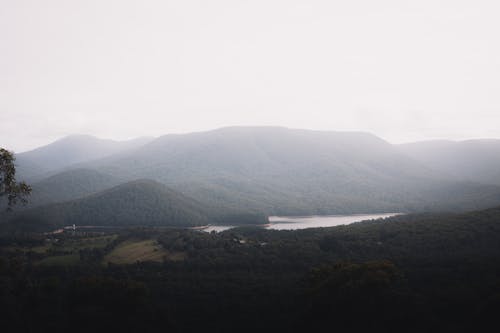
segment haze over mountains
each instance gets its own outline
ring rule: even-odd
[[[29,180],[41,178],[51,171],[62,169],[75,164],[102,158],[108,156],[124,151],[140,147],[154,139],[150,137],[143,137],[126,141],[118,141],[101,139],[86,135],[71,135],[48,145],[40,147],[36,149],[16,155],[19,173]]]
[[[28,206],[37,206],[49,203],[59,202],[71,200],[87,196],[123,183],[122,179],[90,169],[76,168],[59,172],[40,181],[33,184],[33,191]]]
[[[434,169],[443,171],[459,179],[463,179],[490,184],[500,185],[500,140],[488,139],[490,140],[470,140],[458,142],[441,140],[439,141],[429,141],[404,144],[399,146],[405,154],[417,161]]]
[[[158,216],[169,216],[146,211],[161,211],[171,197],[189,198],[212,212],[223,212],[227,216],[244,216],[248,214],[287,215],[469,210],[500,205],[499,141],[473,141],[461,143],[428,142],[403,145],[393,145],[371,134],[358,132],[331,132],[289,129],[276,127],[230,127],[212,131],[178,135],[166,135],[155,139],[147,138],[122,142],[98,139],[86,136],[72,136],[35,150],[17,155],[18,179],[33,180],[33,194],[30,207],[71,200],[79,202],[64,207],[63,211],[74,211],[63,216],[84,215],[82,206],[102,213],[98,219],[115,221],[114,213],[129,221],[115,210],[107,210],[108,195],[112,190],[115,207],[126,212],[124,205],[115,200],[121,192],[125,198],[132,190],[141,195],[130,197],[128,210],[147,210],[141,215],[130,214],[142,223],[158,225]],[[158,191],[159,184],[167,185],[170,194],[150,205],[143,205],[138,198],[161,197]],[[53,210],[63,207],[53,204],[42,209]],[[163,224],[178,224],[173,220],[163,218]],[[91,206],[81,200],[98,199]],[[85,221],[74,217],[68,217],[67,221]],[[156,184],[144,181],[133,182],[139,179],[150,179]],[[200,215],[192,204],[194,215]],[[203,219],[191,224],[199,225]]]

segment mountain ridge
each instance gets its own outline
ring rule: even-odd
[[[29,180],[40,180],[45,176],[49,176],[56,170],[62,171],[63,169],[79,163],[86,162],[115,154],[119,152],[136,149],[153,140],[153,137],[142,137],[130,140],[122,141],[118,141],[106,139],[102,139],[88,135],[69,135],[44,146],[39,147],[16,155],[16,163],[19,167],[18,169],[19,177]]]
[[[409,156],[397,145],[393,145],[370,133],[356,132],[316,131],[278,127],[227,127],[216,130],[183,134],[168,134],[152,140],[135,149],[121,151],[101,158],[74,164],[68,168],[88,169],[117,178],[123,183],[145,178],[159,182],[213,209],[254,212],[270,215],[292,215],[374,213],[391,211],[408,212],[429,210],[436,211],[468,210],[485,208],[500,203],[500,186],[482,185],[455,177],[444,171],[439,171]]]
[[[500,185],[500,140],[494,139],[478,139],[476,140],[452,141],[443,140],[418,142],[399,145],[399,149],[409,157],[434,169],[442,171],[452,175],[456,178],[490,184]]]
[[[9,227],[20,226],[26,229],[54,229],[73,224],[81,226],[167,226],[192,226],[208,224],[210,214],[201,204],[174,191],[159,183],[145,179],[141,179],[116,186],[78,199],[41,206],[18,212],[8,218]]]

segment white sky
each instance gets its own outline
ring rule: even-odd
[[[203,130],[232,125],[275,125],[307,129],[369,131],[391,142],[439,138],[459,139],[500,136],[500,1],[378,0],[321,1],[317,0],[179,0],[175,1],[119,0],[0,0],[0,146],[19,151],[33,148],[69,134],[80,133],[115,139]]]

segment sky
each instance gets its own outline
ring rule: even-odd
[[[227,126],[258,126],[263,125],[335,131],[368,131],[394,143],[433,139],[500,138],[500,1],[378,0],[321,1],[317,0],[217,0],[204,1],[184,0],[171,1],[127,0],[0,0],[0,146],[19,152],[43,145],[70,134],[86,134],[119,140],[137,137],[207,130]]]

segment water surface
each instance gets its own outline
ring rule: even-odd
[[[382,219],[398,215],[401,213],[384,213],[380,214],[364,214],[342,215],[325,215],[303,216],[269,216],[269,224],[262,226],[263,228],[275,230],[293,230],[324,227],[331,227],[341,225],[345,225],[357,222],[368,220]],[[203,231],[208,232],[214,231],[219,232],[233,228],[236,226],[217,226],[213,225],[202,229]]]
[[[267,229],[280,230],[294,230],[310,228],[327,227],[331,227],[341,225],[345,225],[357,222],[368,220],[381,219],[399,215],[399,213],[385,213],[383,214],[365,214],[343,215],[334,215],[312,216],[299,216],[295,217],[277,216],[270,216],[269,219],[270,224],[267,227]]]

